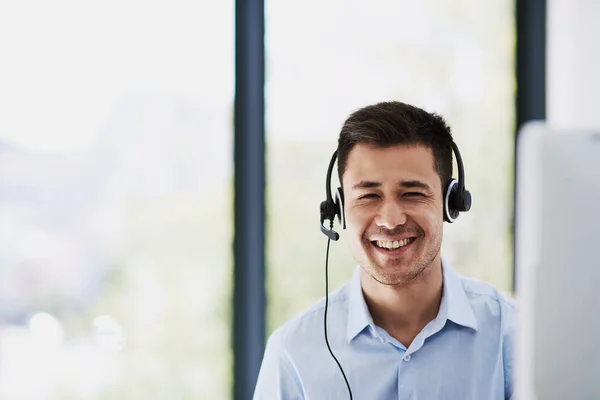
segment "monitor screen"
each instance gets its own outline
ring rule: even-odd
[[[600,131],[582,131],[554,130],[541,122],[533,122],[524,127],[520,134],[517,149],[516,227],[515,231],[516,283],[515,293],[520,309],[514,374],[517,399],[600,399]]]

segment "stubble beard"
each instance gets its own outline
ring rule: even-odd
[[[441,234],[434,244],[433,242],[430,248],[425,250],[425,252],[422,256],[418,256],[415,262],[411,265],[407,265],[399,270],[387,273],[385,272],[386,268],[382,267],[377,261],[371,261],[367,255],[365,262],[359,264],[374,280],[383,285],[392,286],[400,286],[408,284],[423,276],[426,271],[432,266],[434,261],[440,252],[441,248]],[[391,261],[392,268],[407,262],[404,259],[400,258]],[[364,241],[365,246],[372,246],[370,242]],[[423,241],[423,235],[416,240]]]

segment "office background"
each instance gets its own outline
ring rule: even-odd
[[[600,52],[595,45],[600,4],[591,0],[397,1],[311,0],[297,4],[280,1],[136,1],[93,2],[0,2],[0,387],[0,399],[245,399],[251,396],[266,336],[276,327],[324,295],[325,238],[318,230],[318,205],[324,198],[325,172],[344,118],[357,108],[386,99],[405,101],[446,116],[465,163],[467,183],[474,197],[473,209],[445,229],[443,253],[459,273],[484,279],[510,294],[513,289],[513,218],[515,138],[523,122],[543,118],[564,125],[598,126],[597,105],[600,81],[595,72],[600,64]],[[332,289],[347,281],[354,267],[343,238],[332,246],[330,267]]]

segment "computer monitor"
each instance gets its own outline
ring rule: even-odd
[[[568,130],[553,129],[541,121],[526,124],[520,133],[517,149],[517,175],[515,244],[516,258],[516,296],[519,306],[519,318],[514,370],[515,398],[519,400],[586,399],[600,399],[600,131]]]

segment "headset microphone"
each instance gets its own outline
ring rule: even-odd
[[[328,229],[323,225],[324,221],[324,219],[321,220],[320,228],[323,233],[331,240],[336,241],[339,239],[339,234],[335,231],[332,228]],[[323,206],[325,202],[322,202]]]

